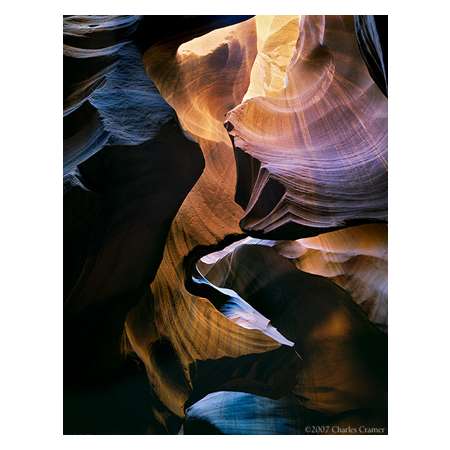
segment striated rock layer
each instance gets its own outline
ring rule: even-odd
[[[371,321],[381,328],[387,330],[387,260],[388,253],[387,230],[386,224],[368,224],[343,229],[327,233],[323,233],[314,237],[295,240],[275,240],[259,239],[248,237],[235,242],[221,250],[209,254],[201,258],[197,265],[200,271],[208,276],[213,268],[226,267],[236,250],[242,245],[261,245],[274,248],[281,256],[293,260],[299,270],[329,278],[342,287],[351,294],[353,300],[362,307]]]
[[[184,433],[304,433],[310,424],[376,424],[387,431],[387,168],[387,99],[386,54],[374,18],[343,16],[65,16],[64,21],[64,242],[64,377],[70,405],[85,401],[77,393],[82,384],[93,411],[103,402],[90,397],[95,383],[105,385],[98,397],[120,394],[124,405],[134,404],[127,396],[129,373],[143,389],[142,375],[129,364],[136,354],[151,383],[143,391],[150,405],[135,429],[151,432],[176,432],[185,416]],[[124,382],[116,392],[115,376]],[[239,427],[232,419],[239,412]]]
[[[243,391],[272,398],[291,397],[305,409],[303,419],[309,424],[320,422],[331,423],[341,414],[351,414],[354,420],[363,423],[369,415],[377,418],[377,422],[386,423],[387,358],[387,336],[371,323],[361,309],[352,300],[349,294],[325,277],[309,274],[297,269],[294,263],[278,254],[277,249],[266,246],[242,244],[208,267],[203,266],[209,280],[216,285],[235,290],[254,307],[268,318],[282,334],[295,343],[296,352],[284,347],[274,352],[256,356],[251,363],[237,360],[210,362],[207,367],[198,366],[199,382],[203,389],[209,387],[209,392],[224,390]]]
[[[225,358],[237,359],[276,350],[281,345],[259,331],[246,329],[229,320],[215,308],[213,298],[206,295],[194,295],[186,271],[188,257],[222,242],[227,236],[247,233],[265,236],[293,223],[296,237],[312,236],[353,223],[386,220],[387,144],[387,100],[372,80],[359,53],[351,17],[286,17],[279,18],[259,17],[212,32],[188,42],[166,40],[151,46],[144,56],[145,69],[163,97],[175,110],[186,135],[198,143],[204,155],[205,169],[181,206],[171,225],[160,266],[151,285],[153,304],[144,299],[127,315],[126,330],[128,344],[145,364],[152,385],[160,399],[175,414],[183,417],[185,403],[196,390],[196,379],[191,369],[202,361],[220,361]],[[385,369],[376,366],[385,356],[385,336],[371,324],[347,294],[330,281],[320,277],[332,289],[327,301],[322,297],[321,288],[308,290],[312,298],[305,307],[317,318],[308,323],[311,335],[318,339],[303,347],[305,319],[303,313],[294,313],[295,320],[278,322],[278,330],[301,347],[300,354],[312,352],[310,372],[295,371],[293,395],[308,398],[308,407],[327,415],[368,408],[382,411],[379,417],[384,417]],[[308,271],[329,277],[367,301],[370,295],[360,293],[364,288],[352,286],[349,279],[356,278],[365,286],[369,280],[363,276],[365,262],[356,268],[345,267],[328,274],[319,260]],[[241,160],[247,163],[247,178],[239,183],[235,166]],[[289,277],[299,273],[298,289],[305,289],[306,277],[289,262]],[[300,242],[295,248],[315,250],[327,261],[329,251],[315,249],[312,242]],[[309,262],[294,252],[302,270]],[[274,372],[280,369],[276,359],[267,362]],[[263,278],[273,267],[267,264],[258,275]],[[324,367],[323,356],[329,354],[335,359]],[[302,385],[295,382],[296,376],[306,377]],[[333,302],[345,302],[333,312]],[[380,317],[371,319],[384,323],[383,311]],[[348,368],[339,368],[343,360],[348,362]],[[275,268],[286,258],[279,256]],[[299,359],[291,349],[290,358]],[[286,289],[294,289],[287,280]],[[361,356],[354,360],[355,351]]]
[[[216,17],[206,16],[169,17],[101,16],[67,16],[64,20],[65,55],[64,60],[64,194],[64,340],[65,432],[110,432],[123,414],[120,404],[132,405],[136,391],[126,393],[132,376],[142,379],[133,354],[125,359],[120,353],[125,318],[129,310],[142,298],[153,309],[152,294],[149,289],[161,259],[168,230],[180,205],[204,169],[204,159],[198,145],[185,137],[177,122],[174,112],[159,94],[151,80],[146,76],[139,50],[164,36],[187,40],[218,27],[244,19],[233,16]],[[178,422],[151,390],[151,398],[143,391],[144,400],[133,403],[139,407],[148,400],[148,409],[130,425],[130,417],[117,430],[142,430],[143,421],[149,421],[148,428],[172,433]],[[160,339],[154,349],[154,359],[161,366],[173,347],[168,340]],[[93,413],[78,418],[82,404]],[[119,399],[116,406],[104,399],[111,394]],[[177,379],[176,364],[171,364],[173,371],[172,379]],[[106,408],[108,413],[102,419],[101,411]]]
[[[243,102],[227,114],[226,122],[235,147],[261,162],[242,222],[244,230],[267,233],[290,222],[311,228],[332,228],[358,221],[387,220],[387,100],[370,76],[358,49],[352,17],[304,16],[300,20],[296,45],[288,65],[284,65],[284,84],[277,83],[275,89],[270,69],[263,71],[264,79],[256,89],[251,83]],[[265,190],[270,182],[275,182],[282,186],[269,208],[261,213],[258,203],[264,202]],[[279,55],[280,42],[284,42],[284,32],[263,52],[264,60],[271,60],[272,54]]]
[[[151,312],[144,301],[129,313],[126,325],[127,337],[133,349],[146,364],[150,379],[162,401],[176,414],[184,415],[184,405],[192,388],[188,367],[193,361],[238,356],[277,348],[279,344],[257,331],[242,328],[227,319],[206,299],[191,295],[185,287],[184,259],[196,246],[216,244],[229,234],[240,233],[239,221],[244,211],[234,202],[234,189],[236,177],[233,149],[223,124],[225,113],[240,102],[248,86],[251,64],[256,54],[255,41],[255,21],[251,20],[215,31],[194,40],[192,50],[184,43],[175,54],[171,42],[151,47],[143,58],[148,72],[166,101],[176,110],[180,122],[187,133],[199,143],[205,159],[205,170],[182,204],[172,224],[167,240],[162,261],[151,287],[154,298],[154,307]],[[167,375],[167,368],[154,357],[155,348],[161,340],[170,342],[172,353],[167,356],[167,366],[171,359],[179,365],[179,380]],[[205,39],[205,47],[197,47],[198,41]]]

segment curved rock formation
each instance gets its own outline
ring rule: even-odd
[[[279,244],[277,248],[281,255],[295,259],[296,265],[299,269],[307,272],[324,276],[331,279],[350,293],[353,299],[367,314],[370,320],[383,329],[387,329],[388,318],[387,297],[387,226],[382,224],[374,224],[348,228],[333,232],[322,234],[316,237],[302,239],[293,243]]]
[[[106,82],[107,78],[116,68],[118,61],[118,53],[121,48],[131,41],[132,34],[136,31],[140,18],[139,16],[83,16],[73,15],[64,17],[63,24],[64,46],[64,91],[63,95],[64,135],[64,175],[75,174],[77,166],[101,149],[109,140],[110,134],[103,124],[100,113],[89,103],[90,97]]]
[[[206,299],[191,295],[185,287],[184,259],[196,246],[216,244],[228,235],[240,233],[239,222],[243,211],[234,201],[235,169],[233,151],[223,123],[226,112],[240,102],[248,86],[251,63],[256,55],[254,18],[245,22],[210,33],[189,43],[183,44],[175,54],[178,43],[169,42],[151,47],[145,55],[144,60],[148,73],[165,99],[176,111],[181,124],[188,134],[200,144],[205,160],[205,171],[184,201],[173,222],[166,244],[162,261],[151,287],[155,302],[154,313],[150,314],[147,304],[143,301],[129,313],[126,325],[127,336],[132,348],[146,364],[150,379],[162,401],[176,414],[184,416],[184,404],[190,394],[191,384],[188,368],[194,361],[238,356],[277,348],[279,344],[257,331],[245,329],[228,320]],[[187,381],[179,386],[163,376],[164,368],[154,364],[153,347],[160,337],[168,339],[178,355]],[[198,42],[206,39],[204,48]]]
[[[251,83],[243,102],[227,114],[226,122],[235,147],[261,162],[241,225],[245,231],[267,233],[291,222],[307,228],[334,228],[358,221],[387,220],[387,101],[370,76],[359,52],[351,17],[303,16],[300,21],[296,46],[289,63],[280,66],[284,71],[284,84],[274,83],[271,76],[270,64],[280,64],[271,60],[272,54],[278,55],[285,33],[258,53],[264,61],[271,61],[257,87]],[[265,190],[271,180],[283,187],[275,200],[271,199],[271,207],[262,214],[258,203],[264,202]],[[261,76],[260,67],[257,74]]]
[[[208,300],[194,296],[185,289],[183,260],[197,245],[214,245],[228,235],[241,232],[238,225],[244,215],[243,227],[267,232],[291,220],[316,231],[343,226],[347,221],[386,219],[386,100],[371,79],[358,50],[351,18],[289,17],[272,23],[258,24],[258,18],[212,32],[180,46],[167,42],[152,46],[144,56],[147,71],[166,100],[175,110],[185,131],[199,143],[205,157],[205,171],[185,200],[173,222],[159,270],[151,287],[155,301],[155,315],[149,316],[145,305],[141,304],[130,313],[127,322],[127,335],[133,349],[146,364],[150,378],[160,396],[173,412],[180,414],[189,391],[166,380],[152,358],[152,347],[162,335],[171,342],[184,368],[187,387],[191,384],[188,367],[193,361],[237,356],[268,350],[277,346],[259,333],[238,327],[219,313]],[[226,121],[235,146],[262,161],[245,216],[234,200],[234,153],[222,124]],[[286,192],[268,213],[251,224],[251,211],[269,178],[279,182]],[[261,81],[259,87],[254,79],[265,70],[252,72],[255,62],[262,67],[278,64],[280,69],[275,80]],[[278,63],[270,62],[270,55],[281,47],[286,54]],[[287,88],[281,82],[283,70],[287,71]],[[285,33],[290,33],[286,43],[281,42]],[[267,92],[267,96],[251,96]]]
[[[299,269],[306,272],[323,276],[331,279],[350,293],[353,300],[363,308],[370,320],[382,329],[387,330],[387,226],[383,224],[366,224],[321,234],[315,237],[296,240],[265,240],[248,237],[235,242],[221,250],[202,257],[198,263],[199,270],[206,275],[214,268],[228,264],[228,260],[232,259],[233,252],[243,245],[260,245],[272,247],[282,256],[293,260]]]
[[[355,409],[368,408],[383,408],[386,385],[386,335],[372,324],[364,313],[353,301],[349,294],[325,277],[305,273],[297,268],[294,263],[279,255],[276,249],[265,246],[243,244],[209,267],[206,276],[213,284],[235,290],[239,295],[270,320],[282,334],[295,343],[295,347],[302,356],[293,391],[305,407],[327,414],[336,414]],[[292,359],[297,356],[291,351]]]
[[[355,26],[359,47],[372,77],[383,93],[387,96],[388,84],[388,76],[387,72],[388,62],[388,16],[375,16],[367,15],[365,16],[355,16]]]
[[[153,310],[152,294],[148,288],[159,265],[168,229],[179,206],[203,170],[204,161],[198,146],[185,137],[174,116],[174,112],[161,97],[143,71],[142,59],[136,50],[143,44],[130,29],[124,35],[116,30],[104,39],[104,33],[116,19],[112,17],[70,16],[64,20],[72,24],[65,39],[73,47],[82,48],[81,52],[70,51],[70,56],[65,56],[65,96],[67,111],[65,118],[64,239],[64,370],[65,395],[70,406],[77,395],[83,400],[79,402],[94,410],[100,408],[110,385],[130,372],[124,369],[124,356],[121,352],[124,322],[128,310],[141,299]],[[209,31],[217,24],[229,23],[238,20],[231,18],[191,17],[182,20],[181,32],[188,40],[204,30]],[[162,432],[174,432],[175,417],[154,395],[148,406],[155,422],[147,426]],[[176,354],[163,350],[174,347],[159,338],[152,358],[158,366],[164,365],[165,358],[177,360]],[[78,424],[74,423],[73,414],[67,413],[64,430],[81,432],[95,428],[87,419]],[[104,65],[112,61],[94,55],[107,52],[104,47],[114,47],[114,65]],[[93,396],[101,381],[105,394]],[[91,85],[89,80],[95,75],[101,82]],[[106,428],[97,417],[100,432]],[[131,430],[142,429],[138,422]],[[125,395],[124,391],[114,391],[116,395]],[[170,23],[172,18],[166,17],[163,22]],[[92,33],[83,29],[92,26]],[[113,429],[114,417],[108,430]],[[157,18],[150,18],[154,25]]]
[[[65,67],[81,67],[65,85],[65,294],[65,383],[76,385],[80,379],[97,380],[119,368],[125,356],[136,355],[144,366],[151,386],[152,432],[174,432],[186,415],[184,432],[251,433],[303,433],[310,424],[363,424],[369,421],[386,428],[387,364],[387,231],[387,201],[387,99],[370,75],[375,76],[366,48],[375,39],[362,38],[351,16],[305,16],[209,17],[69,16],[65,18]],[[241,427],[236,428],[228,419],[238,401],[242,407]]]
[[[303,427],[304,411],[299,404],[292,399],[288,398],[276,400],[243,392],[216,392],[210,394],[188,409],[186,413],[186,420],[184,424],[184,434],[230,434],[237,435],[242,434],[247,435],[270,434],[299,434]]]

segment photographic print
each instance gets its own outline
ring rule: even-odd
[[[388,433],[388,88],[388,16],[272,15],[241,16],[67,15],[63,18],[64,258],[63,356],[64,360],[64,434],[384,435]]]

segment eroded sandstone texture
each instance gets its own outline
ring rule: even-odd
[[[64,333],[65,433],[303,434],[312,432],[335,433],[347,427],[387,434],[387,18],[367,16],[68,16],[64,17]],[[131,418],[122,418],[120,410],[139,408]],[[96,412],[83,417],[83,409]]]

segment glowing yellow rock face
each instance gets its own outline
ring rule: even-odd
[[[256,54],[256,29],[255,18],[241,23],[213,31],[205,35],[182,44],[176,49],[171,48],[169,44],[153,47],[148,50],[144,59],[147,71],[168,103],[174,108],[183,127],[196,141],[203,139],[214,142],[221,142],[231,149],[230,139],[224,127],[225,114],[240,103],[248,87],[250,73]]]
[[[257,55],[252,68],[249,88],[242,101],[244,101],[253,97],[262,96],[266,96],[271,97],[279,95],[282,90],[286,88],[287,77],[286,76],[286,71],[293,55],[298,38],[299,32],[299,24],[300,16],[256,16],[257,48]]]

